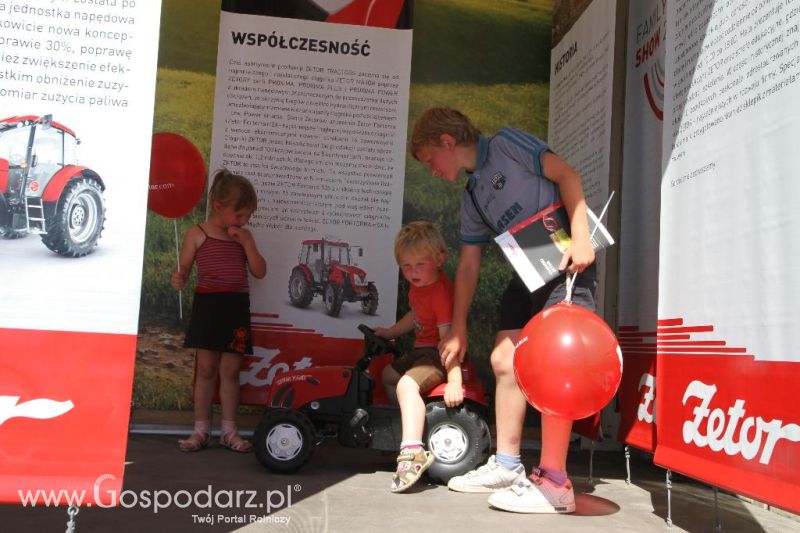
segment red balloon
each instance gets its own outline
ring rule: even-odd
[[[572,420],[585,418],[601,410],[614,396],[620,383],[622,371],[622,358],[617,339],[607,324],[596,314],[576,304],[562,302],[545,309],[532,318],[523,329],[515,351],[513,364],[517,382],[527,401],[542,413]]]
[[[161,132],[153,134],[152,143],[148,203],[148,208],[161,215],[170,218],[178,218],[186,215],[195,207],[205,192],[206,174],[206,167],[202,156],[198,150],[189,140],[175,133]]]

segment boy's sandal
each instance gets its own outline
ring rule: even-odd
[[[210,441],[210,437],[209,433],[195,431],[186,439],[178,440],[179,450],[185,452],[194,452],[202,450],[206,448]]]
[[[398,465],[391,484],[390,491],[396,493],[402,492],[409,488],[417,482],[421,476],[434,462],[434,456],[431,452],[421,449],[418,451],[402,450],[397,458]]]
[[[244,453],[252,452],[252,444],[247,440],[242,438],[236,430],[231,432],[220,435],[220,445],[223,447],[235,452]]]

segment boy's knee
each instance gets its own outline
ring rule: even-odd
[[[414,394],[419,394],[419,386],[415,380],[407,375],[403,375],[399,380],[396,388],[398,397]]]
[[[505,377],[509,375],[513,376],[513,350],[509,352],[510,351],[500,348],[495,348],[492,353],[490,359],[493,372],[496,377]]]

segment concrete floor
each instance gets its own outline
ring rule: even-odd
[[[215,445],[204,451],[190,455],[177,452],[175,436],[131,434],[124,486],[126,506],[112,509],[82,508],[77,517],[76,532],[260,532],[264,531],[315,532],[434,531],[438,533],[476,531],[631,532],[653,531],[676,532],[717,532],[713,490],[685,478],[672,481],[672,528],[667,528],[667,497],[664,472],[642,457],[631,458],[632,484],[626,484],[625,462],[621,452],[595,452],[592,484],[588,481],[589,452],[571,452],[569,470],[576,488],[577,513],[569,516],[521,515],[489,509],[484,495],[454,493],[442,486],[427,484],[424,479],[406,494],[391,494],[388,489],[395,457],[372,450],[343,448],[334,442],[323,443],[305,467],[292,475],[276,475],[263,470],[252,454],[236,454]],[[719,493],[719,519],[724,532],[800,532],[800,519],[795,515],[771,511],[726,494]],[[0,505],[0,531],[5,533],[65,531],[67,519],[66,508],[28,508]],[[212,507],[199,498],[200,507],[180,507],[176,504],[157,511],[132,504],[132,498],[158,490],[174,495],[183,490],[195,495],[201,491],[213,494]],[[523,459],[527,466],[534,464],[536,451],[524,451]],[[237,504],[232,496],[239,490],[243,496]]]

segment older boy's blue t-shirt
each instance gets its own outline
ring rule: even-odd
[[[479,140],[476,169],[473,173],[468,173],[469,180],[462,197],[461,208],[461,239],[464,244],[482,245],[490,242],[493,236],[498,234],[560,200],[557,184],[544,177],[541,162],[541,155],[550,149],[546,143],[534,136],[518,129],[504,128],[490,138],[481,136]]]

